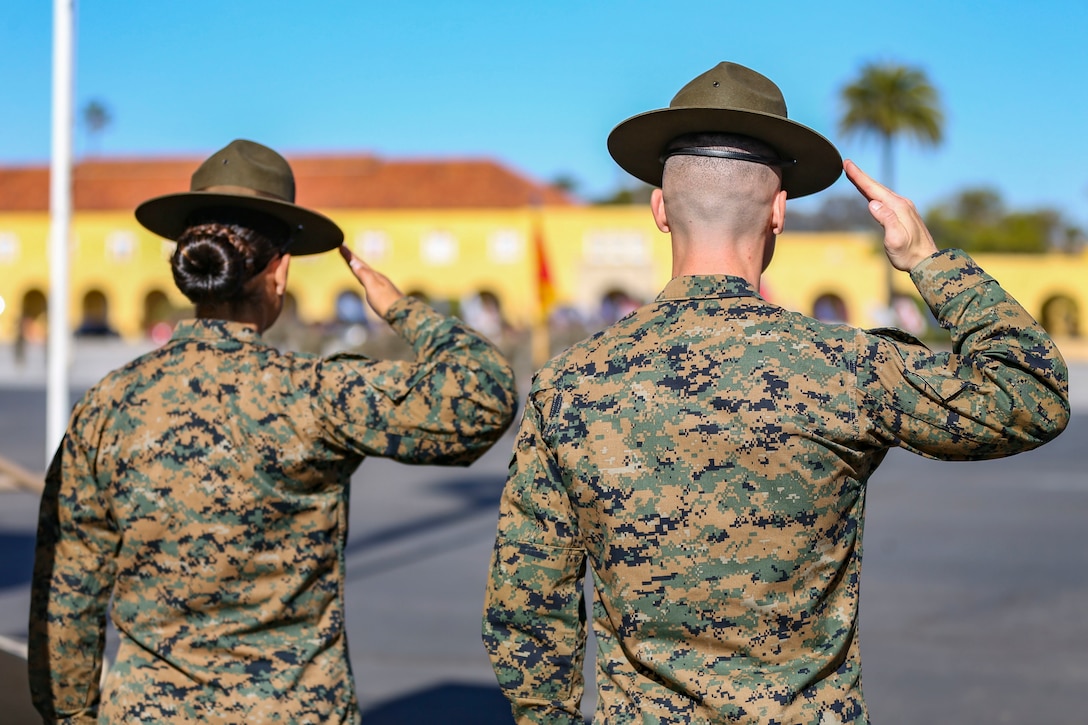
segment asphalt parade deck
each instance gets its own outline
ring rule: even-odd
[[[1058,440],[1036,451],[999,462],[939,463],[894,450],[870,483],[860,631],[867,697],[873,721],[886,725],[927,723],[1038,723],[1078,725],[1084,722],[1083,699],[1088,683],[1088,451],[1088,364],[1076,363],[1073,381],[1074,419]],[[367,460],[354,477],[347,561],[347,627],[356,682],[368,725],[430,723],[486,725],[511,722],[479,639],[482,599],[499,498],[513,441],[510,433],[468,470],[405,466],[381,460]],[[26,491],[0,493],[0,635],[25,640],[37,496]],[[39,379],[14,380],[0,376],[0,455],[36,472],[44,467],[45,392]],[[588,694],[584,710],[591,712],[594,697]]]

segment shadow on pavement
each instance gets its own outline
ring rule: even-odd
[[[496,475],[465,477],[442,481],[428,488],[437,496],[452,496],[458,499],[460,505],[451,510],[398,524],[352,539],[345,548],[345,553],[349,554],[375,546],[391,543],[468,519],[483,511],[497,511],[506,476]]]
[[[345,547],[345,556],[380,553],[363,562],[349,562],[345,578],[348,583],[418,563],[429,558],[475,543],[479,536],[478,532],[456,532],[457,525],[469,521],[484,514],[496,516],[505,482],[505,474],[486,474],[474,476],[461,476],[441,481],[427,488],[428,495],[455,498],[456,504],[451,509],[409,520],[349,539]],[[435,534],[442,542],[436,545]]]
[[[509,705],[497,687],[461,684],[443,684],[383,703],[362,713],[362,721],[368,725],[429,725],[438,722],[448,725],[510,725],[513,721]]]
[[[350,564],[345,578],[349,582],[413,564],[431,557],[475,542],[478,538],[478,532],[458,533],[452,531],[458,524],[469,521],[483,514],[497,514],[506,475],[493,475],[467,476],[444,480],[428,488],[428,495],[454,498],[458,504],[448,510],[424,516],[380,529],[358,537],[352,537],[345,546],[345,557],[382,550],[379,556],[365,563]],[[428,534],[437,534],[445,537],[440,546],[436,546],[433,538],[410,544],[415,540]]]
[[[29,585],[32,575],[36,535],[32,533],[18,533],[0,532],[0,590],[13,587],[20,587]]]
[[[4,713],[2,721],[7,725],[40,725],[43,721],[32,705],[27,664],[27,654],[25,642],[0,636],[0,701],[0,713]]]

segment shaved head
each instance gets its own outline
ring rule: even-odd
[[[702,236],[708,232],[726,240],[763,232],[767,229],[775,196],[781,188],[781,171],[776,167],[744,160],[688,155],[668,156],[664,166],[662,189],[672,231],[685,235]],[[777,157],[777,153],[768,145],[749,137],[724,134],[689,134],[673,140],[666,149],[666,154],[674,149],[696,147],[727,151],[740,151],[767,157]]]

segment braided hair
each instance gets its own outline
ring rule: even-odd
[[[253,293],[251,282],[277,256],[286,250],[288,238],[287,226],[277,220],[263,215],[232,210],[211,210],[197,217],[178,238],[171,264],[174,281],[181,292],[194,304],[242,303]]]

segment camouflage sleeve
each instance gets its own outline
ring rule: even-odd
[[[407,463],[468,465],[485,452],[510,426],[517,404],[513,372],[496,347],[455,318],[440,315],[419,299],[407,298],[394,304],[386,319],[414,350],[414,361],[373,360],[359,355],[340,354],[318,363],[317,414],[331,441],[358,454],[386,457]]]
[[[584,593],[585,551],[581,548],[573,514],[556,461],[541,438],[539,410],[530,402],[523,418],[500,507],[499,524],[486,593],[482,635],[501,689],[511,704],[517,724],[583,725],[580,707],[584,684],[582,670],[586,642]]]
[[[93,455],[86,446],[84,436],[75,425],[79,408],[48,470],[40,510],[32,584],[28,652],[29,677],[34,704],[46,722],[94,723],[97,719],[100,680],[106,628],[106,614],[114,580],[114,558],[120,538],[93,472]]]
[[[943,250],[916,266],[910,276],[942,326],[951,331],[951,352],[935,353],[910,336],[881,330],[869,335],[859,372],[859,385],[883,443],[900,446],[929,457],[951,460],[997,458],[1032,449],[1058,436],[1069,420],[1068,372],[1064,359],[1046,332],[1001,286],[960,250]]]

